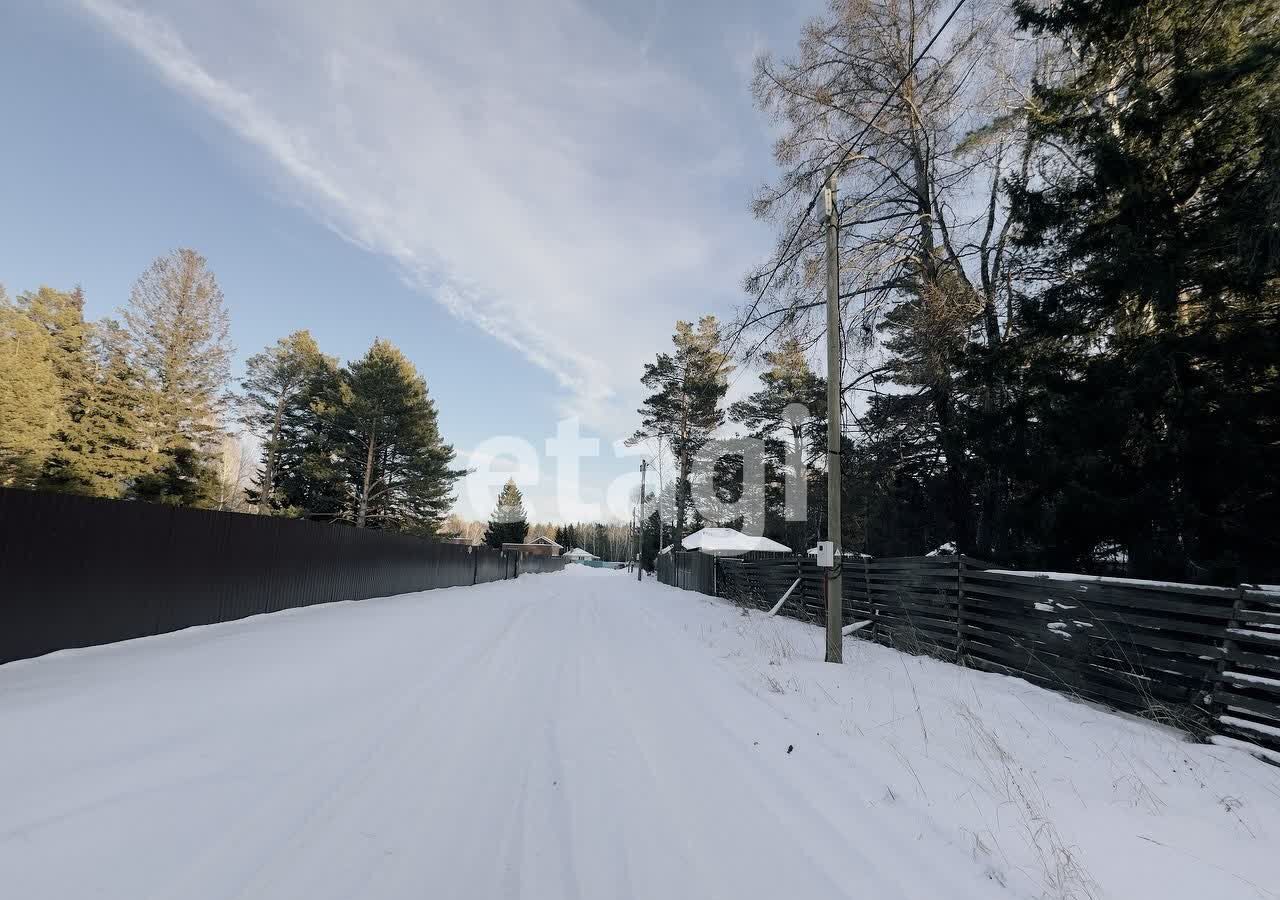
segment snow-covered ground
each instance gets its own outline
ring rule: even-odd
[[[1280,771],[1232,748],[1189,744],[1163,729],[1062,698],[1016,680],[910,657],[850,637],[844,667],[823,665],[819,630],[606,570],[575,567],[563,574],[295,611],[0,666],[0,896],[18,898],[308,898],[661,898],[1101,898],[1276,897],[1280,892]]]

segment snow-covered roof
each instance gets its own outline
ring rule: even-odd
[[[705,554],[717,556],[733,556],[753,552],[772,552],[791,553],[790,548],[776,541],[763,537],[747,535],[735,529],[723,528],[704,528],[686,537],[682,542],[684,550],[697,550]]]
[[[562,547],[562,546],[550,538],[544,535],[545,536],[539,536],[530,541],[529,543],[536,544],[545,544],[556,547]]]
[[[598,557],[581,548],[573,548],[575,549],[565,552],[562,556],[563,558],[576,559],[598,559]]]

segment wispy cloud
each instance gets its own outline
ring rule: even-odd
[[[727,303],[753,250],[725,212],[741,221],[745,196],[726,210],[726,179],[740,178],[740,160],[716,101],[682,75],[653,61],[641,36],[628,39],[572,0],[537,3],[469,2],[286,0],[268,11],[247,0],[208,4],[161,0],[143,7],[116,0],[79,0],[90,17],[150,64],[160,77],[261,152],[292,197],[350,241],[395,260],[410,284],[554,376],[564,390],[564,410],[606,428],[624,429],[631,413],[640,363],[667,341],[673,321]]]

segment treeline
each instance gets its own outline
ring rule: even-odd
[[[490,547],[499,548],[506,543],[518,544],[531,542],[540,537],[547,537],[560,544],[564,551],[581,548],[607,561],[625,561],[635,550],[635,534],[631,525],[616,523],[570,523],[557,525],[550,523],[529,523],[523,503],[523,495],[513,478],[508,480],[497,497],[494,511],[487,523],[468,522],[456,516],[450,516],[444,530],[470,542],[481,542]]]
[[[801,439],[811,459],[820,453],[825,383],[808,369],[808,354],[824,359],[825,223],[820,191],[829,167],[837,166],[843,410],[842,523],[847,546],[877,555],[915,554],[951,540],[967,553],[1029,567],[1225,582],[1274,578],[1280,561],[1280,2],[1265,0],[1032,3],[968,3],[913,70],[912,64],[955,4],[833,0],[828,14],[809,24],[789,59],[759,58],[753,85],[758,104],[777,120],[779,179],[758,194],[754,212],[778,226],[778,250],[745,280],[750,299],[717,351],[765,361],[760,389],[730,414],[743,428],[780,443]],[[645,370],[645,384],[661,388],[644,406],[642,435],[667,435],[677,457],[695,449],[719,416],[709,398],[723,397],[721,364],[678,335],[676,353]],[[696,429],[673,429],[670,384],[682,379]],[[794,543],[771,488],[767,534]],[[779,417],[792,400],[816,414],[798,432]],[[808,543],[822,524],[822,489],[811,495]],[[680,355],[703,362],[682,371]]]
[[[230,376],[229,318],[215,277],[200,254],[184,248],[160,258],[139,278],[118,320],[85,321],[83,293],[43,287],[10,299],[0,291],[0,484],[206,508],[241,509],[434,535],[451,502],[454,453],[439,435],[436,410],[421,376],[397,348],[378,339],[364,356],[343,366],[322,352],[308,332],[298,331],[248,359],[245,378],[236,386]],[[261,446],[260,459],[253,460],[240,439],[250,435]]]
[[[576,522],[555,526],[551,537],[567,551],[576,548],[581,548],[605,561],[624,562],[635,552],[635,532],[631,524],[593,522]]]

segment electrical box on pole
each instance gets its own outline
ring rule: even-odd
[[[830,541],[820,541],[816,547],[816,563],[819,567],[829,569],[834,567],[834,543]]]

